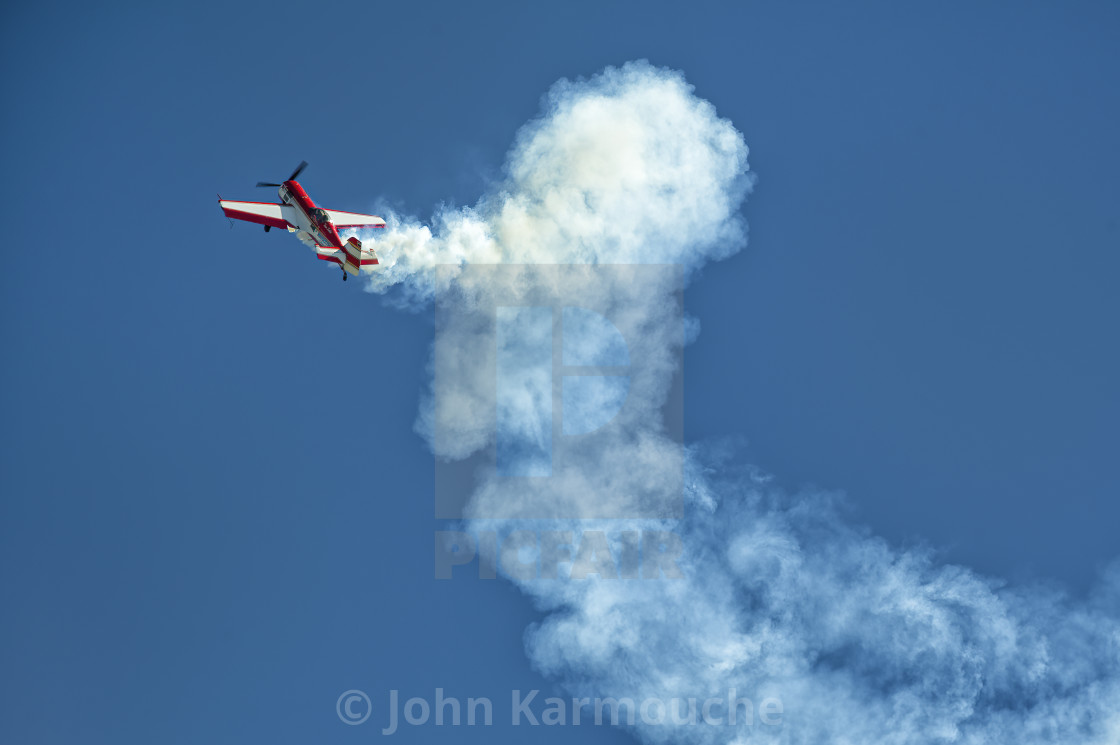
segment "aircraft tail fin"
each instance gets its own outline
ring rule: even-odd
[[[362,243],[355,237],[352,236],[346,240],[345,250],[348,261],[354,262],[357,268],[366,266],[377,265],[379,261],[372,247],[367,248],[363,248]]]

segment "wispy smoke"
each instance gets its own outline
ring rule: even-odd
[[[1089,601],[1077,604],[1048,591],[1004,586],[962,567],[939,564],[928,552],[898,549],[844,521],[828,495],[785,495],[775,489],[730,446],[693,446],[685,456],[685,515],[667,525],[683,538],[683,580],[514,580],[548,615],[527,633],[527,650],[534,664],[576,697],[652,698],[721,696],[731,689],[756,701],[776,697],[784,706],[781,726],[762,725],[756,717],[718,726],[634,723],[632,732],[645,742],[929,743],[1120,743],[1120,567],[1106,574]],[[752,187],[743,137],[675,73],[635,62],[582,82],[561,81],[548,93],[542,117],[523,128],[509,156],[504,181],[473,208],[442,211],[429,228],[394,215],[376,247],[383,262],[368,287],[413,302],[427,302],[438,292],[528,297],[550,275],[527,269],[478,279],[442,264],[681,264],[688,274],[743,247],[746,233],[739,208]],[[657,479],[665,450],[675,447],[656,417],[668,394],[683,336],[665,331],[673,288],[607,281],[588,285],[588,306],[623,308],[621,332],[653,349],[651,370],[628,390],[639,410],[605,449],[586,454],[577,479],[549,480],[548,503],[562,506],[557,515],[640,492],[640,479]],[[493,379],[477,361],[493,354],[493,328],[473,328],[466,322],[451,330],[461,342],[450,362],[463,372],[429,398],[419,424],[439,458],[462,459],[493,445]],[[516,515],[525,495],[483,475],[467,511],[475,520],[498,513]],[[531,439],[538,426],[531,401],[511,412],[514,429]],[[580,530],[579,523],[556,523],[565,529]]]

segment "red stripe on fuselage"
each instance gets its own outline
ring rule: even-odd
[[[302,210],[309,220],[330,243],[330,247],[337,249],[343,248],[343,244],[334,226],[329,224],[325,226],[320,225],[311,218],[311,212],[317,208],[315,204],[300,185],[295,181],[288,181],[283,184],[287,188],[290,195],[298,208]]]

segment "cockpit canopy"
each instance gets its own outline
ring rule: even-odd
[[[322,226],[330,225],[330,221],[328,213],[325,210],[318,208],[311,211],[311,216],[315,222]]]

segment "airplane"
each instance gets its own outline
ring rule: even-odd
[[[358,238],[350,237],[344,243],[338,233],[338,229],[384,228],[386,224],[382,218],[371,215],[324,209],[316,206],[296,179],[308,164],[303,160],[284,183],[257,182],[257,187],[279,187],[280,204],[271,203],[224,200],[218,195],[221,208],[227,217],[263,225],[266,233],[274,227],[294,232],[300,240],[314,249],[318,258],[339,264],[343,270],[342,279],[346,281],[348,274],[358,276],[361,267],[380,263],[373,248],[364,248]]]

